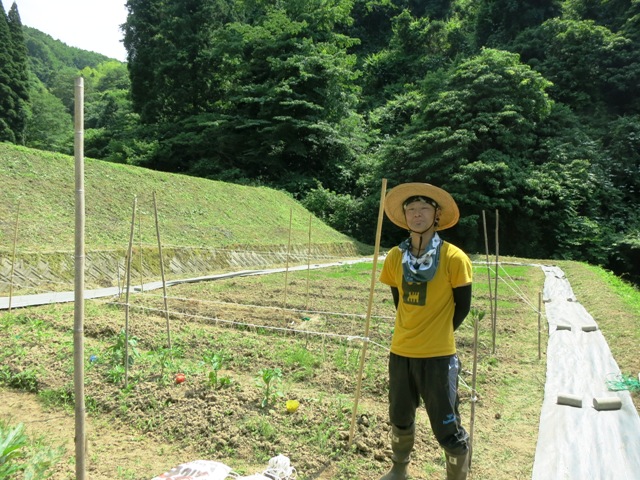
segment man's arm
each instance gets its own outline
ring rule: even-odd
[[[471,284],[453,289],[453,295],[455,307],[453,318],[453,324],[454,332],[461,325],[468,314],[470,310],[472,295],[472,286]]]
[[[390,286],[392,295],[396,310],[397,310],[399,302],[399,292],[397,287],[391,287]]]

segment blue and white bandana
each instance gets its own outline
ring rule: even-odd
[[[424,254],[419,257],[415,257],[411,252],[411,238],[409,238],[399,244],[399,248],[403,253],[402,262],[404,279],[408,282],[417,282],[421,283],[430,281],[435,275],[439,262],[439,258],[442,241],[436,231],[433,236],[428,245]]]

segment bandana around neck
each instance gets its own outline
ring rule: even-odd
[[[411,237],[400,243],[399,248],[403,253],[402,262],[404,279],[408,282],[417,282],[421,283],[430,281],[434,276],[438,266],[441,245],[442,241],[436,231],[427,246],[425,253],[419,257],[414,256],[411,252]]]

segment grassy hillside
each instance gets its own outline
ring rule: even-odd
[[[85,159],[86,247],[87,251],[127,247],[131,228],[133,202],[137,197],[138,214],[135,227],[136,243],[157,244],[152,194],[156,194],[161,236],[164,245],[188,247],[221,247],[243,245],[286,245],[289,241],[289,225],[291,221],[291,243],[307,245],[310,231],[313,244],[332,244],[355,243],[351,239],[335,231],[314,217],[286,193],[267,188],[242,186],[192,177],[153,171],[137,167]],[[15,221],[18,214],[18,245],[21,252],[73,251],[75,218],[75,166],[73,157],[1,143],[0,151],[0,253],[10,251],[13,244]]]

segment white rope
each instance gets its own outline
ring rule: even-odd
[[[366,315],[327,311],[290,308],[292,307],[285,308],[278,306],[270,306],[250,304],[212,300],[206,300],[182,297],[166,296],[167,300],[177,300],[187,302],[197,302],[207,304],[246,307],[256,309],[267,309],[292,312],[297,313],[303,313],[334,316],[345,317],[366,318]],[[141,292],[145,297],[164,298],[162,295],[152,294],[148,292]],[[394,319],[394,316],[380,316],[372,315],[371,318],[382,319]]]
[[[529,300],[518,286],[518,289],[514,288],[511,284],[506,281],[503,276],[499,276],[499,279],[509,288],[532,310],[536,313],[539,313],[545,316],[545,312],[539,312],[538,308]],[[502,266],[502,263],[499,263],[500,268],[506,275],[510,279],[513,284],[517,286],[517,284],[515,281]],[[495,270],[491,268],[492,267],[487,263],[487,267],[492,274],[496,274]],[[535,265],[517,264],[515,265],[529,266],[533,266]],[[478,262],[481,263],[486,264],[486,262]]]
[[[224,323],[231,325],[242,326],[257,329],[262,329],[286,332],[293,332],[308,335],[312,335],[337,338],[349,341],[356,341],[369,342],[375,344],[370,338],[361,336],[335,334],[308,330],[304,330],[255,324],[228,320],[217,317],[210,317],[169,310],[169,314],[185,317]],[[134,308],[164,314],[165,310],[137,305],[129,304],[129,308]],[[119,302],[109,302],[108,305],[127,306],[127,304]]]

